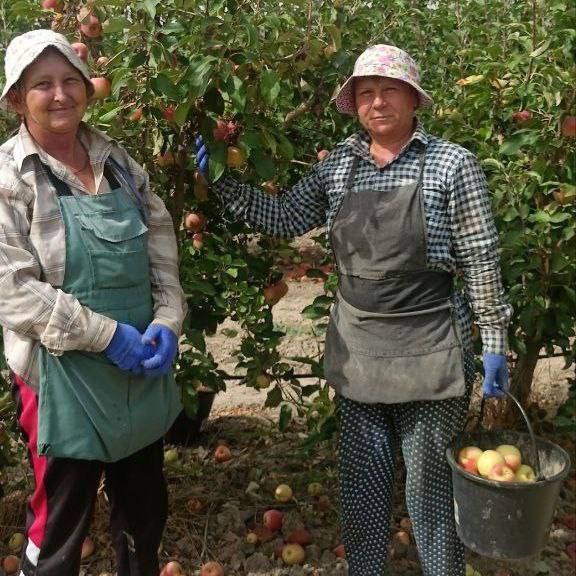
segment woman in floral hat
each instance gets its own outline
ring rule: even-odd
[[[178,278],[176,243],[171,220],[161,200],[149,190],[147,174],[116,142],[81,122],[93,90],[87,68],[64,37],[50,30],[34,30],[13,39],[5,53],[6,84],[0,97],[0,106],[16,111],[22,120],[19,132],[0,147],[0,314],[6,358],[12,373],[19,425],[27,442],[35,479],[35,489],[29,504],[21,576],[78,576],[82,543],[87,533],[102,474],[111,508],[111,528],[119,576],[150,576],[159,574],[157,553],[167,514],[167,496],[163,473],[163,437],[181,408],[171,369],[186,305]]]
[[[339,112],[357,116],[362,129],[343,141],[310,174],[280,196],[273,197],[256,188],[226,178],[212,185],[232,213],[271,234],[293,237],[327,223],[331,248],[337,265],[339,288],[327,331],[325,351],[325,377],[339,396],[341,411],[339,474],[344,540],[351,576],[375,576],[383,574],[387,563],[396,453],[401,449],[407,469],[406,499],[423,571],[427,576],[463,576],[465,571],[463,548],[456,535],[450,471],[444,455],[452,437],[462,429],[475,376],[471,342],[472,311],[481,330],[484,348],[484,395],[500,396],[509,383],[505,355],[510,308],[504,301],[497,255],[497,239],[485,177],[475,157],[463,147],[428,134],[415,117],[419,108],[431,105],[433,99],[421,88],[417,65],[407,53],[394,46],[378,45],[369,48],[357,59],[352,76],[343,85],[335,100]],[[199,168],[206,173],[207,150],[201,141],[197,143]],[[456,274],[464,279],[464,294],[454,288]]]

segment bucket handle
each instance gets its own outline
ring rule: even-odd
[[[535,435],[530,421],[524,409],[519,401],[513,394],[506,390],[502,390],[503,393],[514,402],[521,413],[526,424],[530,437],[531,441],[536,480],[539,481],[544,480],[544,476],[542,474],[539,454],[536,443]],[[483,418],[486,398],[483,395],[481,402],[480,411],[478,417],[478,423],[481,425]]]

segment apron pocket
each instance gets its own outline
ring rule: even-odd
[[[394,314],[380,314],[362,311],[352,306],[339,297],[332,311],[327,333],[324,366],[326,380],[343,395],[356,401],[374,403],[378,402],[389,403],[441,399],[462,395],[465,390],[462,350],[454,322],[450,303],[422,311]]]
[[[94,277],[94,284],[96,288],[107,289],[126,288],[146,285],[143,283],[149,283],[149,267],[142,265],[143,260],[147,261],[147,254],[142,250],[123,252],[90,251],[90,259],[92,264]]]

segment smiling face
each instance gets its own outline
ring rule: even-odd
[[[418,97],[415,90],[408,84],[402,81],[385,77],[370,76],[356,78],[354,84],[354,93],[357,112],[360,122],[369,133],[374,140],[383,142],[400,140],[410,135],[414,125],[415,111],[418,106]]]
[[[75,134],[82,119],[88,103],[87,87],[82,74],[63,57],[57,50],[48,50],[42,54],[31,64],[25,70],[21,78],[21,88],[10,95],[10,101],[15,110],[24,117],[27,126],[33,137],[54,134],[62,135],[67,134]]]

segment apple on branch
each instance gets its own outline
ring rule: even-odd
[[[266,286],[264,289],[264,298],[267,304],[274,306],[279,300],[285,296],[288,291],[288,286],[285,281],[281,280],[273,285]]]
[[[93,99],[101,100],[106,98],[110,95],[111,89],[111,85],[110,81],[106,78],[102,77],[94,77],[90,79],[94,90]]]
[[[70,45],[79,58],[85,62],[88,60],[89,52],[88,48],[86,44],[82,42],[75,42]]]

